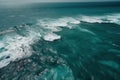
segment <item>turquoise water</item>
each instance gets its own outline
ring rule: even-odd
[[[1,6],[0,9],[0,80],[119,80],[120,78],[120,20],[120,7],[119,2],[104,3],[56,3],[32,4],[16,7],[5,7]]]

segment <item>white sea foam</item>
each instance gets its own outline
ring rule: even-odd
[[[13,29],[14,30],[7,30],[0,33],[1,34],[6,34],[0,42],[0,50],[1,48],[0,57],[0,68],[7,66],[10,62],[12,62],[16,60],[20,60],[21,59],[29,56],[32,55],[32,49],[30,45],[32,45],[34,42],[42,37],[43,37],[44,40],[49,41],[53,41],[61,38],[61,36],[54,33],[55,32],[61,31],[63,29],[60,27],[64,27],[73,28],[69,25],[74,24],[78,24],[81,22],[75,19],[70,17],[65,17],[67,18],[51,19],[46,19],[40,20],[34,25],[31,26],[33,27],[28,26],[28,25],[17,27],[21,29],[18,30],[22,30],[22,28],[20,27],[26,27],[27,31],[26,30],[27,34],[28,35],[24,36],[20,35],[14,31],[17,31]],[[15,34],[11,34],[12,33],[10,32],[14,33]],[[11,33],[9,34],[7,33]]]
[[[38,21],[38,25],[42,26],[44,29],[48,29],[50,32],[51,30],[51,32],[44,35],[43,39],[47,41],[53,41],[57,39],[58,39],[62,38],[58,35],[53,33],[53,32],[57,32],[62,30],[61,26],[62,27],[66,27],[70,29],[73,28],[73,25],[80,24],[81,20],[82,21],[90,23],[112,23],[119,24],[120,22],[120,14],[113,14],[115,15],[110,15],[96,16],[83,16],[78,19],[78,18],[67,17],[55,19],[46,19],[40,20]],[[95,35],[96,34],[86,29],[82,29],[82,31],[85,31]]]
[[[115,14],[111,15],[107,15],[106,17],[107,19],[110,23],[114,23],[120,25],[120,14]]]
[[[8,30],[7,30],[0,32],[0,35],[6,34],[7,33],[14,32],[14,30],[10,29]]]
[[[71,24],[76,25],[76,24],[80,24],[80,21],[71,17],[66,17],[64,18],[52,19],[48,19],[38,20],[38,21],[37,25],[42,26],[42,28],[46,30],[47,29],[49,31],[46,35],[46,31],[44,37],[43,38],[44,40],[49,41],[53,41],[57,39],[60,39],[62,37],[58,35],[53,33],[53,32],[57,32],[62,30],[61,26],[62,27],[66,27],[70,29],[74,26],[71,26]]]
[[[66,17],[64,18],[53,19],[49,19],[45,20],[47,19],[39,20],[38,25],[44,26],[45,28],[50,29],[53,31],[59,31],[59,28],[62,27],[66,27],[70,28],[69,25],[69,23],[74,24],[79,24],[81,22],[75,19],[70,17]]]
[[[120,14],[109,14],[109,15],[95,16],[80,16],[79,19],[81,21],[91,23],[114,23],[120,25]]]
[[[27,32],[28,32],[27,36],[22,36],[21,34],[21,36],[16,33],[13,35],[7,35],[7,33],[11,33],[12,31],[14,34],[14,30],[9,30],[1,32],[0,34],[6,34],[6,36],[4,36],[4,37],[0,42],[0,68],[7,66],[10,62],[21,59],[22,58],[28,57],[28,56],[32,55],[32,49],[30,45],[34,44],[35,41],[40,39],[42,37],[44,40],[49,41],[53,41],[61,38],[61,36],[53,32],[57,32],[62,30],[62,27],[66,27],[70,29],[74,27],[74,25],[80,24],[81,20],[82,21],[90,23],[111,23],[120,24],[120,15],[118,14],[116,15],[112,15],[96,16],[84,16],[77,18],[68,17],[55,19],[44,19],[38,20],[38,22],[36,24],[32,25],[34,27],[28,28],[30,26],[27,26]],[[94,33],[88,30],[83,28],[82,30],[81,28],[82,31],[90,33],[95,35]]]
[[[40,35],[32,31],[29,31],[29,35],[25,37],[18,35],[16,33],[13,35],[9,35],[3,36],[5,37],[1,40],[3,41],[0,41],[0,50],[2,48],[6,49],[4,50],[0,53],[0,60],[1,58],[0,63],[0,68],[7,66],[10,62],[17,60],[20,60],[21,59],[29,56],[32,55],[32,50],[30,45],[32,45],[35,41],[35,40],[39,39],[37,38],[41,36]]]
[[[62,37],[53,33],[48,33],[48,34],[44,36],[44,40],[49,41],[53,41],[61,38]]]
[[[3,43],[7,45],[3,47],[6,49],[6,50],[1,53],[0,54],[0,58],[4,57],[8,57],[9,55],[9,58],[5,58],[1,61],[0,62],[0,68],[4,66],[5,66],[12,61],[15,61],[17,58],[19,60],[20,59],[31,55],[32,54],[30,44],[32,43],[32,39],[31,38],[27,38],[18,36],[16,36],[12,38],[10,37],[5,37],[7,38],[3,40],[6,41]]]
[[[81,21],[82,21],[90,23],[102,23],[103,21],[98,17],[92,17],[86,16],[82,16]]]
[[[0,48],[4,47],[4,44],[2,43],[0,43]]]

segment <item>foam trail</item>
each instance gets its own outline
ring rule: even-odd
[[[11,30],[13,29],[9,30],[8,30],[0,32],[0,36],[1,35],[8,33],[13,32],[16,30]]]
[[[81,28],[80,26],[79,30],[85,32],[89,33],[93,35],[97,35],[95,33],[87,29]]]

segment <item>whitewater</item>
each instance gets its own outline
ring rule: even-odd
[[[115,3],[94,3],[44,3],[44,5],[40,4],[31,4],[22,6],[14,7],[0,7],[0,80],[119,80],[120,78],[119,73],[120,75],[120,10],[119,3],[113,2]]]

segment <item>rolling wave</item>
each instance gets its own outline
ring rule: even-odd
[[[97,16],[80,16],[79,20],[84,22],[93,23],[114,23],[120,25],[120,14],[108,14],[110,15]]]
[[[66,27],[70,28],[73,26],[69,27],[71,23],[72,24],[79,24],[79,21],[78,21],[74,19],[69,17],[70,18],[61,18],[56,20],[55,18],[55,20],[51,19],[47,21],[45,20],[37,20],[39,21],[35,24],[31,25],[31,26],[26,24],[24,25],[16,26],[15,28],[8,30],[4,31],[3,30],[0,34],[3,35],[2,40],[0,42],[0,68],[7,66],[10,62],[12,62],[16,60],[19,60],[23,58],[30,57],[28,56],[32,55],[32,50],[31,45],[34,44],[34,43],[42,38],[47,41],[53,41],[61,38],[61,36],[56,34],[57,33],[53,33],[56,32],[61,31],[62,28],[60,27]]]
[[[1,37],[2,39],[0,41],[0,68],[2,68],[6,66],[11,62],[25,58],[31,56],[33,51],[31,45],[33,45],[33,44],[41,39],[44,39],[46,41],[53,41],[57,40],[61,38],[62,37],[55,32],[58,32],[63,30],[61,29],[65,27],[71,29],[75,26],[80,24],[81,22],[94,23],[114,23],[120,25],[120,14],[111,14],[113,15],[96,16],[79,16],[72,18],[74,17],[66,17],[55,19],[48,18],[46,19],[42,19],[38,20],[35,24],[30,25],[28,24],[22,25],[12,28],[12,29],[0,32]],[[79,28],[81,31],[90,33],[90,34],[94,35],[96,34],[87,29],[81,28]]]

